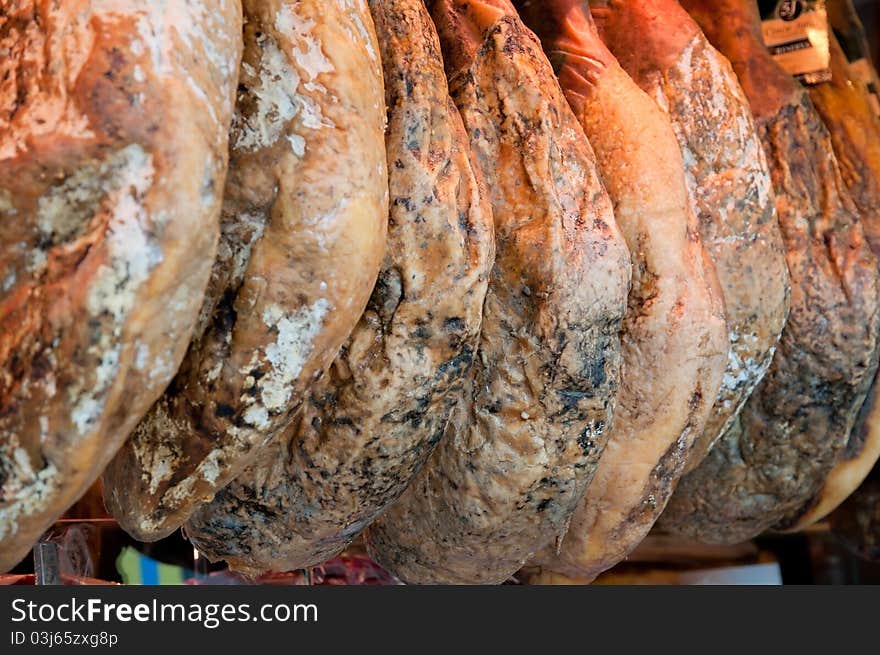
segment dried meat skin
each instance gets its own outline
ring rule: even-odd
[[[831,35],[830,42],[832,81],[808,87],[811,100],[829,132],[845,186],[856,206],[866,238],[875,255],[880,256],[880,123],[870,104],[867,91],[852,74],[844,54],[837,40]],[[861,409],[846,446],[838,461],[826,477],[820,491],[801,508],[786,520],[792,524],[786,529],[793,531],[800,530],[822,519],[860,486],[880,456],[880,426],[875,425],[875,397],[880,391],[876,376],[864,405]]]
[[[684,477],[658,524],[663,530],[710,543],[734,543],[747,540],[772,527],[784,527],[817,492],[844,449],[877,367],[878,292],[877,262],[868,245],[855,208],[844,187],[830,137],[803,88],[781,69],[763,47],[756,4],[740,0],[685,3],[713,43],[730,59],[749,98],[771,167],[792,284],[791,313],[769,372],[750,399],[738,420],[699,467]]]
[[[164,15],[154,3],[64,3],[22,3],[9,3],[1,37],[12,46],[3,60],[4,80],[0,184],[0,210],[17,218],[3,221],[4,243],[16,245],[6,262],[2,316],[4,323],[4,449],[12,456],[2,464],[4,541],[1,569],[12,565],[51,522],[85,491],[174,373],[189,341],[216,247],[219,192],[226,171],[226,141],[240,47],[240,5],[227,1],[210,13],[197,4],[174,3]],[[175,119],[161,122],[154,118],[171,111]],[[179,18],[186,29],[171,24]]]
[[[623,372],[613,427],[596,472],[560,544],[553,544],[532,559],[532,564],[588,580],[624,559],[644,538],[663,509],[683,470],[695,441],[709,420],[728,360],[729,343],[722,296],[714,267],[705,252],[688,194],[681,151],[669,118],[623,70],[598,37],[586,0],[555,0],[538,4],[530,1],[516,3],[523,20],[540,36],[570,104],[590,140],[614,207],[614,214],[629,247],[632,260],[633,282],[621,337]]]
[[[563,95],[536,38],[522,24],[508,1],[462,2],[443,0],[431,6],[443,47],[451,94],[460,110],[474,152],[492,198],[496,238],[496,262],[490,278],[479,348],[469,391],[449,423],[449,429],[429,461],[404,494],[364,532],[370,556],[401,579],[409,583],[501,584],[538,550],[562,535],[597,465],[613,415],[619,379],[620,357],[619,335],[630,279],[629,253],[614,220],[610,201],[597,173],[593,152]]]
[[[49,526],[95,482],[105,465],[169,382],[184,355],[195,324],[217,246],[220,194],[227,168],[227,134],[232,114],[236,72],[241,54],[241,6],[236,0],[222,0],[210,8],[201,2],[1,0],[0,7],[0,242],[0,457],[0,572],[15,566]]]
[[[717,272],[725,298],[730,341],[728,365],[714,411],[691,451],[686,470],[695,468],[739,412],[768,369],[789,311],[789,280],[782,237],[779,228],[769,168],[747,100],[729,63],[710,45],[698,27],[675,0],[592,0],[591,5],[601,36],[625,69],[670,117],[682,151],[687,184],[703,241]]]
[[[375,34],[366,0],[345,1],[245,0],[244,54],[230,138],[230,167],[224,194],[220,247],[196,336],[176,377],[104,473],[104,493],[107,507],[125,530],[143,542],[163,538],[181,526],[197,508],[238,475],[270,441],[287,429],[303,402],[307,389],[331,364],[365,308],[383,260],[387,224],[387,166],[383,144],[384,112],[383,81]]]
[[[233,568],[250,573],[299,569],[317,565],[340,553],[362,529],[402,493],[430,455],[442,435],[453,405],[459,401],[477,348],[488,277],[495,257],[491,206],[472,167],[466,133],[448,91],[437,35],[421,0],[373,0],[370,5],[383,61],[388,119],[386,139],[391,203],[387,254],[368,307],[327,376],[313,390],[293,429],[264,449],[254,463],[188,520],[185,533],[198,549],[212,559],[225,559]]]

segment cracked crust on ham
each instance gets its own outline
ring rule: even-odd
[[[173,376],[191,338],[217,247],[220,198],[227,167],[227,139],[241,49],[241,8],[237,0],[208,2],[108,0],[0,0],[0,281],[0,572],[13,567],[56,519],[85,492]]]
[[[829,132],[844,183],[857,208],[866,237],[875,255],[880,256],[880,123],[868,99],[867,91],[853,74],[838,42],[832,34],[830,41],[832,78],[830,82],[808,87],[810,97]],[[794,531],[803,529],[822,519],[858,488],[880,457],[880,429],[875,416],[880,385],[876,376],[871,389],[839,460],[825,479],[821,489],[804,507],[803,512],[788,530]]]
[[[432,458],[402,496],[364,532],[371,557],[409,583],[501,583],[537,551],[562,535],[593,474],[607,439],[618,390],[620,362],[619,336],[631,275],[628,251],[614,220],[611,203],[599,177],[594,154],[533,34],[526,29],[507,0],[472,2],[442,0],[430,4],[443,46],[451,92],[462,114],[472,147],[493,201],[497,253],[486,302],[479,350],[470,387]]]
[[[526,23],[540,36],[568,100],[596,152],[599,168],[614,204],[615,218],[629,246],[632,260],[633,283],[621,338],[623,372],[614,425],[597,470],[562,542],[538,554],[533,560],[546,568],[582,578],[592,578],[622,560],[642,541],[662,511],[685,466],[690,450],[708,421],[727,364],[729,344],[722,297],[715,271],[704,250],[688,194],[680,149],[669,119],[623,70],[599,38],[586,0],[555,0],[539,3],[528,0],[516,4]]]
[[[375,0],[370,3],[383,60],[389,123],[386,139],[391,201],[387,256],[366,312],[324,380],[316,386],[293,429],[267,447],[255,462],[190,519],[185,528],[187,536],[202,553],[250,573],[315,566],[338,554],[387,506],[400,496],[427,460],[444,431],[452,407],[461,400],[464,379],[469,375],[477,347],[489,273],[494,260],[494,238],[491,207],[472,166],[467,138],[459,113],[449,96],[437,34],[421,0]]]
[[[236,109],[230,136],[230,165],[223,203],[220,250],[203,308],[199,330],[175,379],[108,468],[103,479],[107,507],[128,533],[145,542],[163,538],[182,525],[200,504],[208,501],[256,457],[262,447],[288,427],[311,384],[328,368],[364,310],[383,259],[387,224],[387,168],[383,141],[384,93],[378,47],[366,0],[342,1],[244,0],[244,48]]]
[[[747,403],[738,421],[721,439],[699,467],[684,477],[657,525],[664,530],[710,543],[735,543],[753,538],[770,527],[789,528],[821,487],[845,446],[878,365],[878,290],[877,260],[868,245],[855,207],[845,188],[829,135],[805,90],[772,59],[763,44],[758,9],[753,0],[687,0],[684,4],[702,26],[712,43],[731,60],[753,109],[771,167],[792,284],[791,313],[769,372]]]

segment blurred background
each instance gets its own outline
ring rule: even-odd
[[[880,64],[880,40],[877,39],[880,34],[880,0],[854,0],[854,3],[861,16],[867,32],[872,49],[872,54],[875,65]]]

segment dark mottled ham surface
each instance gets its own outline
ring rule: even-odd
[[[539,3],[528,0],[516,3],[525,23],[539,34],[569,102],[595,150],[600,171],[614,205],[615,218],[630,248],[633,282],[621,337],[623,372],[614,425],[596,473],[573,518],[565,538],[536,555],[531,562],[583,578],[593,577],[622,560],[644,538],[661,512],[685,466],[692,447],[710,418],[728,360],[729,342],[722,295],[714,268],[704,248],[688,193],[681,151],[668,116],[623,70],[599,38],[586,0],[554,0]]]
[[[698,468],[683,478],[660,521],[662,529],[713,543],[746,541],[771,527],[790,527],[818,491],[846,445],[855,421],[877,367],[878,299],[877,260],[871,252],[854,205],[845,188],[829,134],[804,89],[776,63],[762,44],[757,6],[752,0],[689,0],[684,3],[705,30],[712,43],[730,59],[749,98],[771,167],[792,284],[791,314],[769,372],[746,405],[738,422],[728,431]]]
[[[597,466],[612,420],[620,374],[620,331],[630,283],[629,252],[614,220],[611,203],[598,175],[595,156],[534,35],[525,28],[507,0],[471,2],[444,0],[430,4],[444,50],[451,94],[459,108],[493,203],[497,253],[486,302],[479,349],[469,392],[428,464],[405,492],[365,533],[369,552],[382,566],[409,583],[502,583],[536,551],[561,537]]]
[[[494,257],[492,212],[471,163],[466,132],[448,92],[437,34],[421,0],[379,0],[370,3],[383,60],[389,123],[386,137],[391,203],[387,255],[366,311],[325,379],[316,386],[292,430],[265,448],[256,461],[209,503],[195,513],[185,528],[194,544],[212,559],[225,559],[234,567],[251,573],[269,570],[284,571],[316,565],[334,556],[408,486],[442,436],[453,405],[459,402],[476,352],[488,279]]]

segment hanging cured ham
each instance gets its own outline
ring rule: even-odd
[[[585,0],[554,0],[540,3],[528,1],[516,3],[525,22],[539,34],[569,102],[589,138],[614,206],[615,218],[629,246],[632,260],[633,283],[622,335],[623,373],[614,424],[596,473],[571,522],[566,536],[532,559],[544,567],[590,579],[623,559],[644,538],[662,511],[679,478],[696,439],[710,418],[728,360],[729,342],[723,302],[715,270],[704,249],[689,198],[681,152],[669,119],[622,69],[599,38]],[[637,130],[621,129],[625,125],[639,125]]]
[[[666,530],[712,543],[745,541],[772,527],[791,527],[802,514],[806,504],[817,494],[847,444],[858,412],[877,368],[878,300],[877,262],[866,239],[856,207],[845,188],[831,138],[809,98],[807,91],[777,64],[763,45],[757,4],[752,0],[689,0],[685,3],[715,46],[729,58],[749,98],[770,163],[792,284],[791,314],[769,372],[752,396],[741,416],[698,468],[684,477],[659,523]]]
[[[562,536],[597,466],[611,426],[620,377],[620,331],[631,278],[628,250],[615,222],[610,201],[598,173],[595,155],[561,90],[540,45],[506,0],[478,1],[441,0],[430,4],[444,52],[451,94],[461,112],[475,158],[488,186],[493,207],[497,252],[484,310],[482,332],[470,388],[432,458],[399,500],[375,521],[365,533],[369,552],[383,567],[410,583],[501,583],[537,551]]]

